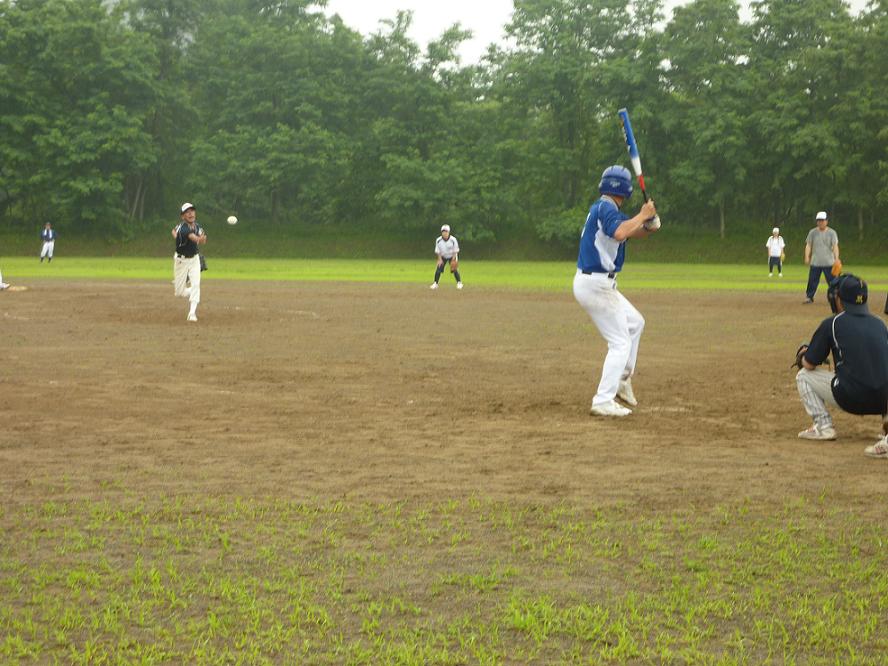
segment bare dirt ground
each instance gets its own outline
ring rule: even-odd
[[[630,418],[605,420],[587,414],[604,355],[604,343],[571,296],[569,275],[562,294],[472,288],[457,292],[449,282],[434,294],[422,285],[205,282],[198,324],[186,324],[187,303],[173,298],[171,285],[157,282],[33,281],[28,291],[0,294],[0,491],[3,502],[40,502],[51,491],[70,499],[107,496],[112,489],[147,494],[199,493],[308,500],[431,500],[471,496],[520,501],[564,501],[574,505],[640,503],[653,510],[741,501],[765,503],[826,494],[864,514],[875,513],[888,476],[888,464],[866,458],[861,451],[879,434],[879,418],[836,415],[837,443],[805,443],[795,436],[809,422],[798,400],[790,362],[795,349],[828,313],[825,300],[807,308],[799,294],[626,292],[647,319],[635,388],[641,404]]]

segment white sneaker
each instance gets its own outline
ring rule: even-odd
[[[196,322],[199,320],[198,319],[195,314],[189,314],[187,318],[187,321],[192,322]]]
[[[778,274],[779,277],[783,277],[783,276],[782,272]]]
[[[827,440],[836,440],[836,432],[833,427],[829,426],[821,428],[815,425],[813,425],[805,430],[798,433],[798,437],[802,439],[826,441]]]
[[[434,283],[430,285],[430,289],[433,290],[437,290],[438,288],[438,283]]]
[[[866,455],[875,458],[888,459],[888,437],[883,437],[873,445],[866,447],[864,451]]]
[[[617,397],[627,404],[633,407],[637,406],[638,402],[634,394],[631,383],[631,378],[629,378],[620,382],[617,394]]]
[[[459,290],[463,289],[463,284],[462,282],[458,282],[457,285],[457,289]]]
[[[10,285],[7,283],[0,283],[0,290],[4,290],[8,288],[9,288]]]
[[[773,273],[769,273],[769,278],[773,277]]]
[[[599,416],[606,416],[623,417],[632,413],[632,410],[622,406],[612,400],[611,401],[597,405],[593,404],[590,409],[591,414]]]

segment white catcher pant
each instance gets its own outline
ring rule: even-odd
[[[834,373],[819,367],[813,370],[801,369],[797,374],[796,379],[798,391],[803,405],[815,424],[819,427],[829,427],[833,425],[832,418],[826,406],[834,407],[838,406],[832,394],[831,383]]]
[[[200,270],[199,255],[189,258],[184,258],[176,256],[174,259],[174,292],[176,296],[189,298],[192,313],[196,311],[197,304],[200,302],[200,286],[201,274]],[[190,282],[190,288],[186,288],[186,277]]]
[[[48,257],[51,258],[53,257],[54,241],[47,241],[43,243],[40,258]]]
[[[603,366],[601,379],[592,404],[599,405],[613,400],[618,390],[620,381],[631,377],[635,369],[640,338],[645,324],[644,319],[640,313],[616,288],[616,281],[603,274],[584,275],[579,269],[574,277],[573,288],[574,296],[580,305],[589,315],[608,345],[608,350]]]

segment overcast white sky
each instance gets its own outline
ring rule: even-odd
[[[464,43],[460,53],[464,63],[475,62],[486,52],[487,44],[502,40],[504,25],[509,21],[513,6],[511,0],[328,0],[327,11],[329,15],[338,13],[347,25],[366,35],[379,30],[379,20],[393,18],[399,10],[413,10],[413,20],[411,36],[423,49],[429,41],[438,37],[448,27],[457,21],[474,33],[474,38]],[[674,6],[684,4],[685,0],[666,0],[666,14],[668,18]],[[865,8],[867,0],[851,0],[850,4],[855,12]]]

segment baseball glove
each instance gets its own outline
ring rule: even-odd
[[[835,277],[839,276],[842,272],[843,266],[842,262],[838,259],[836,259],[832,266],[831,271],[831,276]]]
[[[804,367],[802,362],[802,358],[810,346],[806,343],[802,343],[798,348],[795,355],[795,359],[794,363],[789,368],[797,368],[800,370]]]

